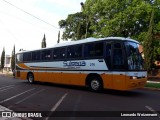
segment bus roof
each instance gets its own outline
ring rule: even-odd
[[[135,42],[139,44],[139,42],[133,39],[121,37],[113,37],[99,38],[94,38],[90,37],[92,38],[81,39],[83,40],[72,41],[64,43],[59,43],[51,47],[38,49],[26,51],[21,51],[17,53],[26,52],[39,50],[43,50],[53,48],[66,46],[79,44],[93,42],[97,41],[110,40],[117,40],[130,41]]]

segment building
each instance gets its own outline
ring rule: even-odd
[[[5,55],[4,70],[6,71],[10,71],[11,69],[11,55]],[[0,67],[1,65],[1,57],[0,59]]]
[[[11,70],[11,55],[6,55],[5,57],[4,70],[9,71]]]

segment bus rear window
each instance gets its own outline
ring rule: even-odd
[[[16,59],[17,62],[22,62],[23,60],[23,54],[17,54]]]

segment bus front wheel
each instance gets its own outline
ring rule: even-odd
[[[101,91],[103,88],[103,83],[100,77],[96,76],[94,76],[90,78],[89,81],[89,87],[92,91],[97,92]]]
[[[27,79],[28,77],[28,82],[32,84],[33,82],[34,84],[34,77],[32,73],[28,73]]]

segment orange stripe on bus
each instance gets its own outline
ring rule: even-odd
[[[19,63],[18,66],[24,69],[28,69],[30,68],[23,63]]]

